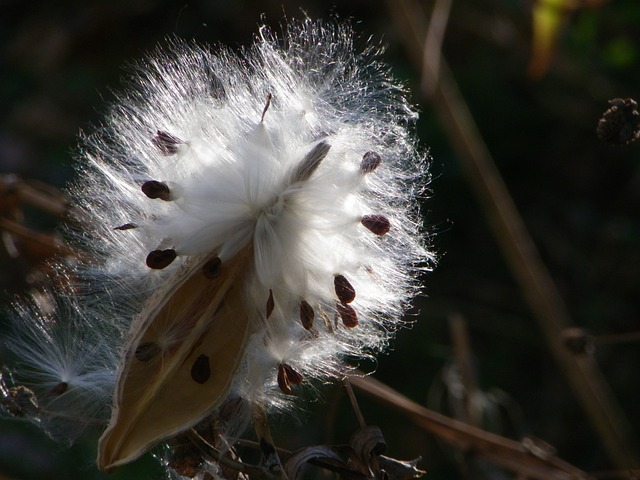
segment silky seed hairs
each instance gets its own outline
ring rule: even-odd
[[[224,410],[276,412],[290,410],[305,387],[345,375],[356,359],[370,357],[384,348],[402,322],[402,315],[417,290],[417,273],[433,264],[421,227],[417,201],[427,183],[427,156],[419,151],[411,129],[417,116],[369,40],[363,51],[354,50],[351,27],[305,20],[288,24],[281,39],[262,26],[252,47],[236,52],[219,47],[214,51],[175,38],[139,63],[100,128],[82,141],[77,178],[69,189],[75,221],[66,231],[68,245],[78,254],[58,264],[51,289],[16,303],[10,336],[4,342],[16,361],[2,370],[3,408],[14,416],[31,419],[55,438],[73,438],[89,425],[102,427],[97,466],[106,471],[126,463]],[[229,436],[251,421],[227,414]]]

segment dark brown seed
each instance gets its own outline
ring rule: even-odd
[[[262,112],[261,121],[262,123],[264,120],[265,115],[268,110],[272,100],[272,94],[270,93],[268,93],[266,100],[266,102]]]
[[[201,354],[195,361],[191,369],[191,376],[194,381],[199,384],[203,384],[210,378],[211,372],[209,361],[209,357],[203,354]]]
[[[68,383],[63,381],[57,384],[49,390],[48,394],[54,396],[58,396],[63,394],[68,388]]]
[[[387,217],[380,215],[374,214],[376,215],[366,215],[362,217],[361,222],[363,226],[364,226],[372,232],[377,235],[383,235],[389,232],[391,226],[389,221]]]
[[[280,364],[278,371],[277,381],[280,388],[285,394],[289,395],[293,393],[292,390],[291,385],[296,385],[300,384],[303,380],[303,376],[296,370],[291,366],[287,364]]]
[[[350,303],[355,299],[356,295],[355,290],[348,280],[342,275],[336,275],[334,278],[334,286],[336,294],[338,298],[342,303],[346,304]]]
[[[146,196],[151,199],[160,199],[166,201],[172,200],[171,193],[169,188],[166,183],[154,180],[150,180],[143,183],[141,189]]]
[[[128,223],[117,227],[115,227],[115,230],[127,230],[137,228],[137,225],[136,225],[132,223]]]
[[[209,279],[213,279],[219,276],[221,269],[221,258],[217,257],[211,260],[210,260],[204,264],[203,269],[203,273],[205,277]]]
[[[270,288],[269,292],[269,296],[267,301],[266,310],[266,316],[268,319],[271,315],[273,311],[275,306],[273,294],[272,290]]]
[[[303,326],[306,330],[310,330],[313,326],[313,322],[315,314],[313,309],[311,305],[306,301],[302,300],[300,304],[300,318]]]
[[[367,174],[372,172],[376,170],[382,161],[381,157],[378,153],[371,151],[365,153],[361,162],[360,167],[360,172]]]
[[[155,357],[159,354],[161,350],[158,344],[154,342],[147,341],[139,344],[135,351],[135,358],[141,362],[145,362],[149,361]]]
[[[155,137],[151,140],[154,145],[158,148],[163,155],[168,156],[177,153],[179,145],[185,143],[185,142],[174,136],[165,131],[158,130]]]
[[[164,269],[169,265],[176,259],[177,255],[176,251],[172,249],[168,249],[164,250],[157,250],[151,251],[148,255],[146,259],[146,263],[149,268],[156,269]]]
[[[356,311],[349,305],[341,303],[337,303],[337,311],[344,325],[349,328],[355,328],[358,324],[358,319]]]

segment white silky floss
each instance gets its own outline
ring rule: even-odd
[[[349,369],[342,359],[370,357],[384,348],[399,326],[405,325],[401,315],[418,289],[416,274],[434,262],[424,240],[417,202],[427,183],[427,156],[419,151],[411,128],[417,116],[373,46],[355,53],[351,27],[306,20],[289,24],[281,40],[262,27],[253,46],[238,53],[220,48],[215,52],[175,39],[139,64],[99,130],[83,140],[78,176],[70,190],[78,225],[67,232],[68,243],[79,255],[60,269],[58,292],[17,305],[12,336],[4,343],[18,358],[3,386],[5,407],[42,425],[53,437],[75,436],[87,425],[106,422],[126,413],[127,375],[136,377],[141,393],[157,384],[156,372],[175,362],[174,371],[161,373],[168,385],[212,382],[223,355],[237,357],[216,395],[193,416],[141,443],[135,452],[102,462],[103,468],[128,462],[159,442],[188,429],[215,411],[228,398],[239,398],[270,411],[290,409],[292,395],[313,381],[345,376]],[[230,325],[246,317],[246,328],[238,332],[238,352],[224,352],[224,334],[204,353],[194,352],[213,324]],[[161,324],[159,309],[207,309],[207,301],[219,304],[195,325]],[[137,373],[135,362],[156,368],[148,379]],[[212,292],[191,293],[207,281],[219,282]],[[234,293],[237,305],[229,305],[227,290]],[[156,328],[152,342],[142,330]],[[182,348],[179,361],[169,358]],[[177,380],[184,365],[186,380]]]

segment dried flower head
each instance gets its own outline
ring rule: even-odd
[[[426,161],[409,129],[416,116],[373,47],[355,53],[350,27],[305,21],[289,25],[282,41],[262,27],[253,46],[239,53],[221,49],[216,52],[175,40],[141,62],[100,130],[84,139],[78,177],[71,188],[79,226],[68,231],[69,243],[80,252],[81,261],[67,265],[57,282],[73,288],[23,303],[17,307],[12,337],[5,342],[20,360],[10,371],[14,383],[34,394],[20,411],[55,436],[76,434],[89,423],[109,423],[100,441],[98,465],[105,470],[129,462],[162,441],[168,440],[231,405],[259,406],[267,412],[290,409],[292,396],[313,380],[340,377],[347,370],[343,359],[369,357],[384,348],[398,326],[404,309],[416,290],[415,272],[433,260],[420,235],[416,198],[426,183]],[[4,385],[4,403],[16,408],[11,388]],[[244,423],[224,413],[227,423],[242,427]]]

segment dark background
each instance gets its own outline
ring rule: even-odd
[[[555,446],[562,458],[589,472],[614,469],[598,435],[590,425],[554,359],[497,244],[453,150],[429,101],[421,95],[419,74],[410,61],[386,3],[377,0],[340,2],[304,1],[156,1],[146,0],[84,1],[0,1],[0,174],[12,173],[62,188],[71,176],[77,133],[97,123],[124,71],[122,66],[141,57],[169,34],[237,47],[249,44],[261,20],[277,28],[285,15],[350,19],[365,39],[369,34],[389,44],[385,58],[411,90],[421,112],[417,133],[433,157],[430,197],[424,201],[425,218],[440,258],[438,268],[424,277],[424,296],[416,302],[417,321],[412,330],[401,331],[390,352],[380,358],[374,376],[420,403],[440,408],[441,393],[452,384],[443,373],[452,360],[449,316],[460,313],[468,324],[479,386],[488,412],[497,414],[485,427],[516,439],[532,434]],[[640,6],[636,0],[619,0],[577,10],[567,16],[550,68],[540,79],[526,75],[531,53],[531,2],[511,0],[457,0],[451,10],[443,51],[472,113],[540,253],[567,304],[573,322],[598,336],[640,331],[640,143],[615,148],[598,142],[594,129],[610,98],[640,97]],[[70,449],[53,443],[33,427],[7,420],[0,422],[0,478],[28,479],[161,478],[160,469],[150,458],[121,469],[109,478],[94,468],[96,435]],[[389,445],[388,455],[404,459],[420,456],[429,479],[504,478],[498,470],[483,467],[466,475],[457,468],[457,455],[400,415],[363,398],[362,406],[367,422],[381,426]],[[343,393],[327,387],[324,402],[307,403],[300,423],[281,419],[275,443],[293,449],[316,443],[345,443],[357,424]],[[595,357],[635,432],[640,428],[639,344],[635,343],[596,346]],[[34,267],[28,258],[12,258],[0,247],[0,301],[4,304],[27,287]],[[57,219],[25,206],[25,225],[42,232],[54,231]],[[431,1],[419,4],[429,12]]]

